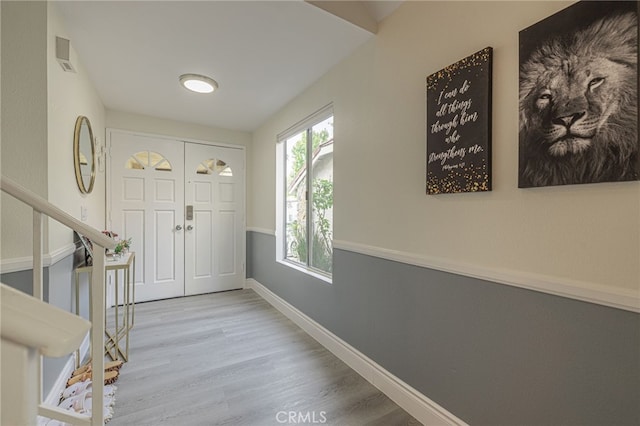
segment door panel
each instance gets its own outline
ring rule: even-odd
[[[194,277],[199,278],[213,278],[213,260],[211,254],[213,250],[213,236],[211,227],[213,218],[211,212],[205,211],[196,211],[194,214],[194,228],[198,231],[193,234],[193,239],[195,259],[195,266]]]
[[[244,281],[244,243],[244,152],[240,149],[189,143],[185,147],[185,205],[193,207],[193,218],[185,221],[187,228],[185,232],[185,293],[188,295],[242,288]]]
[[[167,229],[174,229],[176,222],[175,211],[155,211],[155,224],[154,228],[156,232],[155,238],[154,261],[156,268],[156,272],[155,276],[157,282],[176,281],[175,268],[175,255],[174,251],[175,245],[173,235],[164,231]]]
[[[127,238],[131,238],[135,248],[130,249],[136,253],[135,274],[136,282],[143,283],[146,281],[145,266],[145,245],[140,242],[144,242],[145,217],[145,213],[144,209],[136,210],[130,209],[121,212],[121,217],[118,223],[122,223],[122,228],[117,228],[122,230],[123,235]],[[118,221],[112,220],[112,223],[116,223]],[[112,224],[111,229],[115,229]]]
[[[218,243],[219,263],[219,275],[231,275],[236,273],[236,258],[237,252],[234,235],[234,231],[236,228],[235,220],[236,216],[236,211],[219,211],[219,233],[217,241]]]
[[[111,228],[123,238],[132,238],[132,250],[136,252],[136,301],[145,301],[184,295],[184,232],[182,228],[184,221],[184,151],[183,144],[164,139],[116,132],[110,132],[111,152],[110,166]]]

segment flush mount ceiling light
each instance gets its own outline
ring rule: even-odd
[[[218,88],[218,83],[214,80],[208,77],[202,75],[194,74],[184,74],[179,77],[180,83],[187,89],[199,93],[210,93]]]

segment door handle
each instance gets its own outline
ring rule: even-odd
[[[182,226],[181,225],[177,225],[175,229],[178,231],[182,230]]]
[[[193,230],[194,229],[192,225],[187,225],[186,230],[189,231]]]

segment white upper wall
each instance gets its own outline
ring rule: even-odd
[[[48,3],[47,59],[48,71],[48,199],[52,203],[78,219],[81,219],[81,207],[87,208],[87,223],[101,231],[105,226],[105,171],[96,167],[96,180],[91,194],[82,194],[78,188],[75,176],[73,148],[75,122],[78,116],[86,116],[90,121],[93,133],[98,143],[104,146],[105,124],[105,109],[80,59],[73,48],[73,40],[70,40],[70,60],[77,73],[64,72],[56,59],[55,41],[56,35],[69,39],[55,3]],[[49,253],[53,252],[73,242],[73,232],[68,228],[53,221],[49,221]]]
[[[55,54],[55,36],[68,37],[53,2],[2,2],[2,174],[15,180],[80,220],[80,206],[86,207],[88,214],[88,224],[98,229],[104,229],[105,173],[98,171],[93,191],[87,195],[81,194],[75,180],[73,145],[75,121],[80,114],[90,118],[94,134],[104,144],[104,108],[71,44],[70,58],[77,73],[64,73],[57,61]],[[2,219],[2,260],[28,257],[32,255],[32,228],[31,209],[3,194]],[[45,239],[45,253],[53,253],[70,245],[73,241],[73,231],[49,219]]]
[[[47,5],[43,2],[10,2],[2,1],[0,5],[2,11],[1,34],[1,61],[2,65],[1,86],[1,171],[3,175],[9,177],[28,189],[45,198],[48,194],[47,153],[47,56],[46,52],[47,30]],[[32,252],[32,217],[31,208],[3,193],[1,197],[1,259],[30,256]]]
[[[112,128],[131,131],[166,136],[171,136],[177,139],[186,139],[237,145],[241,145],[247,147],[251,145],[251,134],[247,132],[226,129],[195,124],[125,112],[107,110],[107,127]]]
[[[518,31],[568,6],[569,2],[406,2],[392,15],[381,23],[377,36],[332,70],[257,130],[254,134],[250,168],[253,174],[253,202],[248,214],[248,227],[275,230],[275,157],[276,135],[329,102],[333,102],[335,115],[334,178],[335,186],[334,239],[458,263],[514,273],[539,274],[586,286],[593,284],[626,291],[637,290],[640,286],[640,182],[606,183],[518,190]],[[493,82],[493,192],[429,196],[425,194],[426,122],[425,80],[427,76],[487,46],[494,47]]]

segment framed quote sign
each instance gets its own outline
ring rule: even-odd
[[[487,47],[427,77],[426,84],[427,106],[427,132],[426,185],[428,194],[434,194],[491,191],[491,141],[492,47]]]

